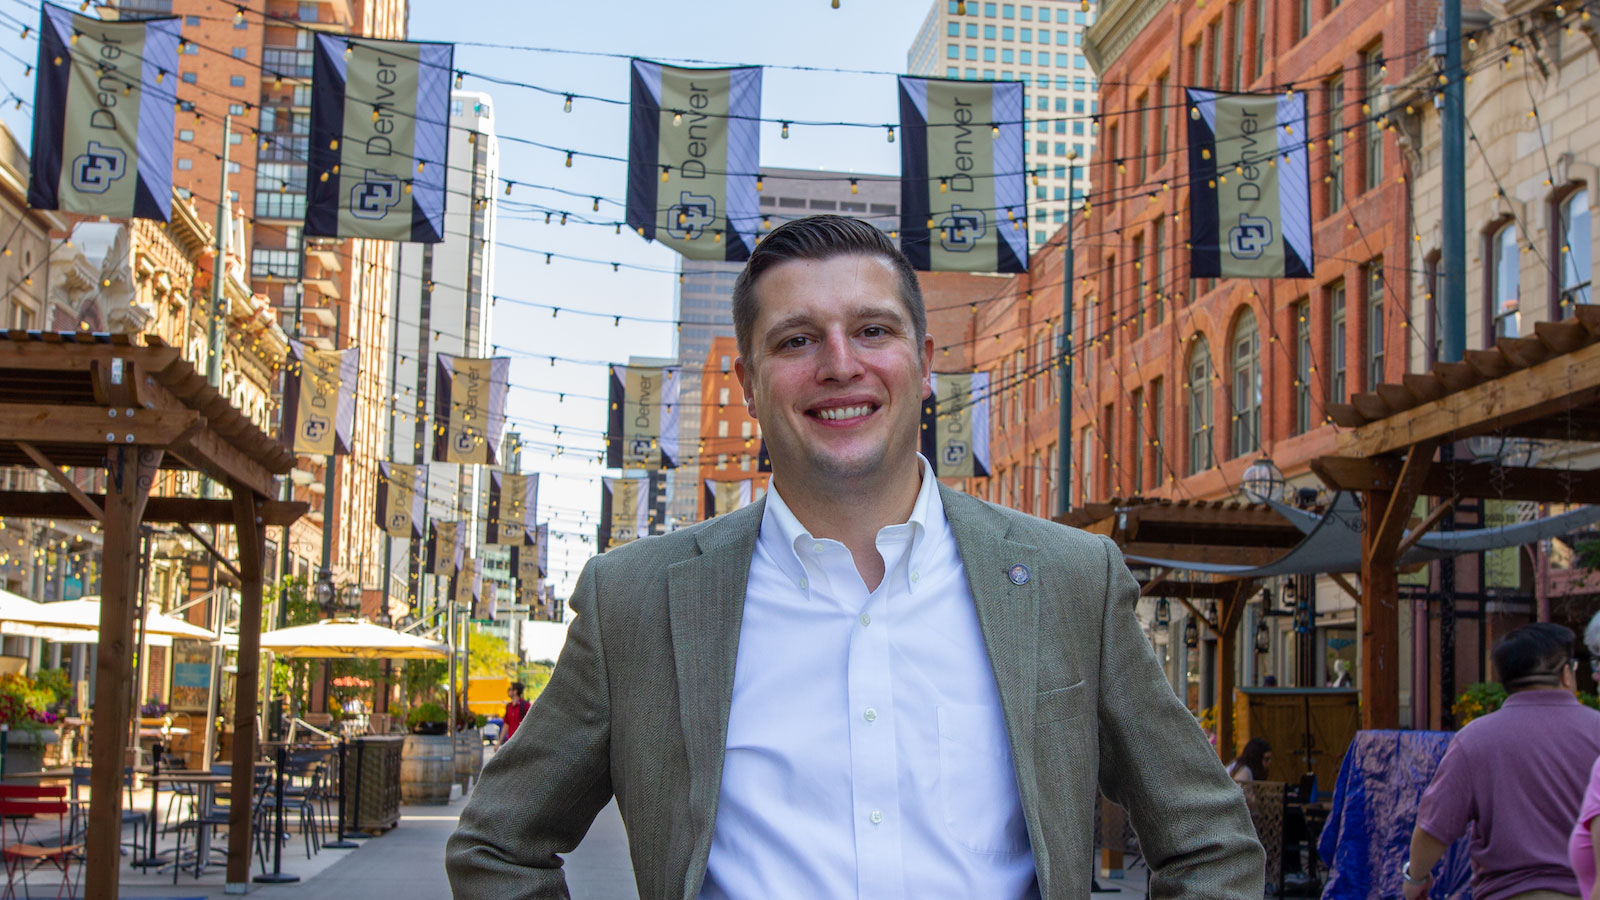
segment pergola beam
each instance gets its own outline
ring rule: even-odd
[[[231,524],[233,520],[231,500],[176,497],[148,497],[144,521],[148,524],[168,524],[185,522],[199,524]],[[41,518],[64,520],[92,518],[87,511],[68,495],[60,492],[36,492],[0,491],[0,517]],[[267,526],[283,526],[291,524],[306,513],[308,503],[276,500],[265,500],[260,505],[259,514]],[[89,500],[103,508],[106,498],[104,494],[86,494]]]
[[[1549,468],[1502,466],[1484,463],[1435,462],[1421,482],[1419,494],[1434,496],[1543,502],[1600,503],[1600,470],[1568,470]],[[1402,466],[1401,460],[1387,458],[1357,458],[1338,456],[1325,456],[1311,460],[1310,467],[1329,488],[1351,491],[1392,490],[1398,482]]]
[[[204,419],[198,411],[33,404],[0,403],[0,442],[17,442],[66,443],[111,446],[139,445],[165,447],[175,443],[203,427]]]
[[[48,458],[30,443],[19,440],[16,445],[43,471],[64,490],[95,520],[103,524],[105,519],[103,507],[89,498],[86,493],[61,471],[60,467],[51,462]]]

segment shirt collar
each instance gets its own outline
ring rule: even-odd
[[[795,548],[815,540],[784,501],[774,482],[768,488],[759,541],[774,559],[800,561]],[[917,457],[921,470],[921,485],[911,513],[906,522],[881,528],[879,534],[889,529],[910,526],[912,539],[908,559],[917,560],[919,551],[927,544],[927,535],[948,527],[936,477],[930,463],[918,452]]]
[[[1508,695],[1502,705],[1522,706],[1527,705],[1565,705],[1578,703],[1577,698],[1570,691],[1552,688],[1525,690]]]

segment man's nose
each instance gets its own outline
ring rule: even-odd
[[[828,380],[851,380],[862,372],[862,365],[856,348],[844,333],[831,333],[823,338],[820,356],[818,378]]]

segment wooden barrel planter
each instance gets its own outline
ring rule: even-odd
[[[467,729],[456,733],[454,752],[455,780],[466,785],[481,772],[482,762],[482,744],[481,733],[476,729]]]
[[[450,735],[434,735],[412,734],[405,737],[401,759],[401,801],[408,804],[442,805],[448,804],[455,771],[455,754]]]

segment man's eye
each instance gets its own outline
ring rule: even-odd
[[[882,326],[872,325],[863,329],[863,335],[870,337],[878,337],[888,335],[887,329]]]
[[[804,336],[795,336],[784,340],[779,346],[782,348],[797,348],[803,346],[809,339]]]

